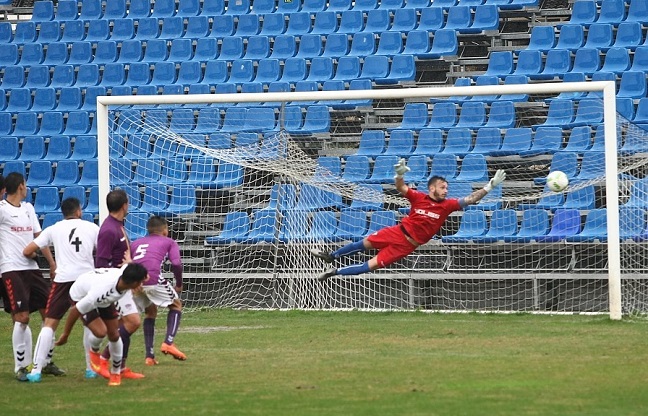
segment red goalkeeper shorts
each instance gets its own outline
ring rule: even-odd
[[[368,236],[367,239],[375,249],[379,250],[377,257],[379,267],[383,268],[407,256],[414,251],[417,247],[408,241],[402,231],[399,225],[384,228]]]

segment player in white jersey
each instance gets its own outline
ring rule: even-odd
[[[71,306],[71,300],[69,294],[70,287],[80,274],[94,270],[94,257],[93,252],[96,248],[99,227],[95,224],[81,219],[82,213],[80,201],[75,198],[67,198],[60,204],[64,219],[43,230],[40,235],[24,248],[23,254],[30,259],[41,247],[53,246],[55,251],[57,266],[57,273],[51,285],[45,313],[45,321],[38,337],[34,351],[33,369],[27,377],[30,382],[40,382],[42,369],[46,366],[48,350],[52,349],[54,341],[54,334],[60,321]],[[86,378],[95,378],[97,374],[92,371],[88,354],[86,360]],[[84,334],[84,344],[87,343],[88,329]]]
[[[30,310],[41,310],[45,308],[49,289],[49,283],[43,276],[36,261],[23,255],[23,248],[30,243],[34,237],[40,235],[41,227],[33,206],[29,202],[24,202],[27,192],[24,176],[16,172],[8,174],[4,181],[7,195],[5,200],[0,201],[0,271],[5,288],[14,324],[12,336],[16,379],[20,381],[27,381],[27,372],[26,368],[31,362],[32,340],[31,331],[29,327],[29,316]],[[49,248],[43,248],[41,252],[49,263],[51,279],[55,277],[56,265]]]
[[[72,285],[69,292],[71,298],[76,304],[70,308],[70,312],[65,324],[64,330],[56,344],[61,345],[65,344],[76,320],[80,317],[92,333],[90,337],[90,353],[93,370],[99,371],[100,363],[99,347],[104,337],[108,336],[111,361],[110,375],[108,385],[115,386],[121,384],[121,365],[123,350],[123,346],[118,327],[118,314],[114,303],[132,290],[139,288],[148,276],[146,268],[138,263],[130,263],[118,268],[102,268],[81,274]]]

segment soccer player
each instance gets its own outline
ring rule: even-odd
[[[123,345],[118,328],[118,314],[115,304],[132,290],[138,289],[147,277],[146,267],[135,263],[124,264],[121,268],[99,268],[80,275],[70,288],[69,294],[75,305],[70,308],[70,312],[65,324],[64,330],[55,345],[65,345],[77,318],[82,317],[84,323],[91,331],[89,352],[93,369],[99,372],[100,362],[99,350],[102,340],[107,336],[109,340],[108,347],[110,351],[111,365],[108,386],[117,386],[121,384],[122,369]]]
[[[169,232],[166,220],[162,217],[153,215],[148,219],[147,224],[148,235],[133,242],[131,248],[131,256],[134,262],[138,262],[146,267],[149,277],[144,283],[142,293],[134,299],[145,310],[144,329],[145,350],[146,354],[145,363],[149,365],[158,365],[154,351],[154,339],[155,323],[158,307],[168,307],[166,335],[165,339],[161,346],[161,352],[172,356],[178,360],[186,360],[186,355],[175,346],[174,340],[178,330],[182,312],[182,303],[178,295],[182,288],[182,273],[183,269],[178,245],[172,238],[168,237]],[[168,257],[175,280],[175,289],[168,280],[161,276],[162,265]]]
[[[75,198],[68,198],[61,202],[61,209],[64,219],[45,229],[30,243],[23,249],[23,255],[29,258],[34,258],[38,250],[52,245],[55,251],[57,264],[57,273],[51,285],[45,313],[45,321],[37,340],[34,352],[33,368],[27,377],[30,382],[41,382],[41,373],[47,362],[48,354],[54,342],[54,334],[60,321],[71,306],[71,301],[69,295],[70,288],[78,276],[83,273],[94,270],[94,256],[99,228],[96,224],[81,219],[82,213],[80,201]],[[92,378],[97,377],[86,358],[86,378]],[[84,342],[87,343],[88,330],[84,335]]]
[[[121,266],[126,253],[130,253],[130,243],[124,227],[124,219],[128,215],[129,203],[125,190],[117,189],[107,193],[106,202],[109,214],[101,225],[98,237],[95,267],[100,268],[116,268]],[[144,378],[143,374],[134,372],[127,368],[126,364],[130,343],[130,336],[141,326],[141,319],[131,291],[121,298],[116,306],[121,320],[119,331],[123,343],[122,378]],[[107,347],[102,353],[103,363],[100,374],[105,377],[109,376],[108,371],[108,359],[111,355]]]
[[[0,268],[8,302],[14,324],[12,338],[16,379],[20,381],[27,381],[27,366],[32,362],[32,335],[29,326],[29,318],[30,310],[41,310],[45,308],[50,285],[43,276],[36,261],[23,255],[23,248],[41,233],[41,227],[32,204],[24,201],[27,191],[24,175],[13,172],[5,177],[6,199],[0,202]],[[49,248],[44,248],[40,251],[49,263],[50,277],[55,279],[56,265]],[[45,372],[60,375],[65,374],[51,362]]]
[[[427,185],[428,193],[413,190],[406,185],[403,175],[410,170],[405,164],[405,160],[401,159],[394,167],[395,171],[395,185],[400,194],[409,200],[411,205],[409,214],[397,225],[384,228],[359,241],[348,244],[331,253],[324,252],[319,250],[311,250],[312,254],[328,263],[332,263],[337,259],[366,250],[377,249],[378,254],[365,263],[329,269],[317,278],[321,281],[337,275],[357,275],[383,268],[407,256],[420,246],[426,243],[439,231],[449,214],[472,204],[476,204],[489,192],[505,180],[506,174],[503,170],[498,170],[490,181],[482,188],[461,199],[446,199],[448,191],[448,183],[443,177],[434,176],[429,179]]]

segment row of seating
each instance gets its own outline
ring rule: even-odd
[[[28,88],[33,90],[50,87],[58,89],[71,86],[86,88],[94,86],[103,86],[107,88],[118,86],[129,86],[135,88],[151,84],[159,89],[167,85],[179,84],[183,87],[201,83],[214,87],[222,83],[242,84],[255,82],[267,85],[276,81],[294,83],[304,80],[322,83],[329,80],[349,82],[360,78],[367,79],[383,84],[391,84],[414,79],[415,71],[413,55],[397,55],[391,59],[386,56],[372,55],[363,59],[346,55],[336,60],[324,57],[313,58],[309,64],[305,58],[288,58],[282,63],[275,59],[266,59],[259,61],[257,66],[252,60],[235,60],[229,65],[224,61],[209,61],[203,70],[199,62],[184,62],[177,71],[174,62],[160,62],[153,64],[141,62],[131,63],[126,70],[126,65],[119,63],[106,64],[101,72],[98,64],[86,64],[79,66],[75,76],[75,69],[70,65],[56,66],[50,76],[50,68],[44,65],[31,66],[27,72],[22,66],[6,66],[2,79],[1,88],[7,91],[19,88]]]
[[[551,49],[557,49],[574,50],[582,47],[604,51],[612,47],[619,47],[632,50],[647,43],[643,35],[642,24],[638,22],[623,22],[616,27],[611,24],[592,24],[587,31],[587,36],[581,25],[565,25],[557,38],[554,27],[548,26],[534,26],[531,30],[529,44],[525,50],[538,50],[545,52]]]
[[[28,186],[26,201],[33,204],[36,212],[39,216],[53,214],[58,214],[63,215],[60,211],[60,203],[64,200],[71,197],[77,198],[80,202],[84,214],[91,216],[97,215],[99,211],[99,200],[98,185],[86,187],[79,185],[69,185],[63,188],[48,186],[40,187],[33,190]],[[43,228],[50,222],[43,223]]]
[[[5,112],[0,113],[0,127],[2,135],[11,135],[20,138],[36,135],[47,137],[62,135],[72,137],[97,133],[96,119],[89,111],[71,111],[65,114],[61,112],[51,111],[42,113],[42,117],[38,112],[21,112],[16,114],[15,120],[12,119],[11,113]]]
[[[482,244],[499,242],[516,243],[551,243],[565,241],[569,243],[585,243],[606,242],[608,237],[607,228],[607,215],[606,208],[591,209],[587,213],[583,222],[581,211],[577,209],[556,209],[552,217],[547,210],[539,209],[524,210],[521,222],[518,229],[517,211],[509,209],[494,210],[489,222],[482,211],[468,211],[463,214],[458,232],[453,235],[442,237],[442,241],[449,244],[464,243],[473,243]],[[648,224],[646,220],[646,212],[644,208],[630,207],[619,208],[620,223],[619,232],[621,240],[648,241]]]
[[[415,29],[433,31],[443,28],[456,29],[463,33],[478,33],[489,30],[497,30],[499,23],[499,13],[496,5],[486,5],[473,8],[462,6],[453,7],[445,14],[441,8],[424,8],[419,15],[415,9],[399,9],[391,16],[387,10],[376,10],[366,16],[360,11],[345,11],[339,20],[335,12],[317,12],[313,20],[309,13],[276,14],[267,16],[245,15],[235,18],[231,15],[219,16],[209,19],[203,16],[184,18],[180,17],[132,19],[115,19],[111,24],[106,20],[92,20],[86,25],[72,24],[68,27],[68,22],[49,21],[38,24],[21,24],[14,36],[15,43],[20,44],[31,42],[46,44],[63,40],[67,42],[86,40],[95,42],[108,39],[115,41],[161,39],[171,40],[181,38],[192,40],[208,37],[222,40],[231,36],[246,38],[257,35],[266,35],[272,37],[283,34],[297,35],[310,34],[328,35],[333,33],[351,35],[358,33],[373,33],[391,31],[406,33]],[[84,31],[83,35],[75,31]]]
[[[593,23],[608,23],[618,25],[622,22],[627,21],[633,22],[648,23],[648,7],[645,2],[638,0],[633,0],[627,3],[623,0],[607,0],[598,4],[593,0],[580,0],[573,3],[572,14],[569,20],[570,24],[580,24],[585,26],[589,26]]]
[[[36,160],[47,160],[52,162],[63,161],[68,159],[80,162],[96,158],[97,156],[97,140],[95,136],[85,135],[78,136],[72,140],[67,136],[53,136],[47,139],[41,136],[28,136],[23,139],[21,143],[18,137],[14,136],[6,136],[2,137],[2,145],[0,148],[0,160],[5,161],[14,160],[18,159],[26,162],[30,162]]]
[[[578,126],[571,130],[568,137],[564,137],[564,131],[559,127],[539,127],[535,132],[530,128],[511,128],[503,132],[498,128],[481,127],[474,135],[471,130],[464,128],[453,128],[445,133],[441,130],[428,128],[420,130],[416,139],[414,130],[392,130],[387,140],[383,130],[366,130],[362,133],[356,155],[364,155],[371,158],[382,155],[395,155],[403,157],[414,155],[452,154],[462,157],[470,153],[481,154],[487,156],[508,156],[517,155],[521,157],[527,157],[552,154],[565,151],[581,154],[604,152],[603,127],[597,127],[593,138],[591,126]],[[628,140],[626,150],[632,141]]]
[[[209,0],[201,2],[197,0],[181,0],[177,3],[173,0],[156,0],[155,2],[143,1],[130,4],[123,0],[112,1],[103,8],[101,0],[83,0],[80,9],[74,0],[60,0],[55,7],[52,2],[44,1],[34,7],[32,22],[44,22],[54,20],[64,21],[75,20],[113,20],[128,17],[138,19],[152,17],[165,18],[176,16],[184,17],[199,16],[214,17],[222,14],[239,17],[250,13],[268,15],[276,13],[289,13],[300,12],[315,13],[325,11],[341,13],[349,10],[367,12],[373,10],[384,10],[390,12],[395,12],[402,8],[421,10],[437,7],[447,9],[460,5],[475,7],[485,4],[492,4],[504,9],[518,9],[539,4],[537,0],[395,0],[362,0],[358,1],[344,0],[316,0],[305,2],[278,0],[245,0],[227,3],[223,0]]]
[[[465,102],[458,106],[452,102],[440,102],[434,103],[430,112],[426,103],[407,103],[404,108],[402,121],[398,129],[420,130],[427,127],[448,130],[456,127],[474,129],[485,127],[507,128],[514,127],[516,120],[516,113],[514,103],[510,101],[496,101],[489,105],[481,101]]]

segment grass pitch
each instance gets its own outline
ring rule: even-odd
[[[55,362],[69,373],[64,377],[45,376],[40,384],[19,383],[12,378],[11,320],[7,314],[0,315],[0,415],[405,415],[648,415],[648,321],[638,320],[611,321],[605,316],[561,316],[454,314],[214,310],[184,314],[176,342],[190,359],[181,363],[158,352],[159,366],[145,368],[141,329],[132,339],[129,366],[146,374],[144,380],[123,380],[121,387],[108,387],[104,379],[84,380],[80,326],[76,327],[67,346],[56,349]],[[165,323],[164,313],[157,320],[156,349],[161,344]],[[35,343],[38,332],[33,314],[32,330]]]

